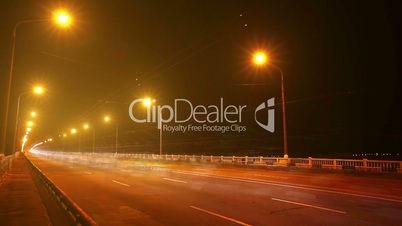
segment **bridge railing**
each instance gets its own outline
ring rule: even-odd
[[[202,155],[184,155],[166,154],[162,155],[152,154],[130,153],[106,153],[74,152],[63,152],[41,151],[40,154],[50,157],[54,157],[68,159],[74,161],[83,161],[81,160],[103,163],[107,163],[114,159],[132,159],[155,160],[178,161],[206,162],[220,164],[230,164],[249,165],[273,167],[277,166],[282,167],[313,168],[321,169],[359,171],[382,172],[402,173],[402,161],[382,160],[356,159],[342,159],[310,158],[293,158],[265,157],[259,156],[255,157],[243,156],[224,156]]]
[[[38,168],[26,157],[26,160],[30,167],[38,176],[45,187],[48,191],[55,199],[60,207],[65,211],[67,215],[73,223],[72,225],[83,226],[97,226],[97,223],[85,212],[72,200],[58,187]]]

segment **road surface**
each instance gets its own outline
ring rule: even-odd
[[[399,225],[402,221],[402,179],[367,177],[326,173],[313,173],[229,167],[195,164],[131,161],[112,164],[86,164],[79,161],[69,161],[53,159],[27,154],[28,158],[47,176],[100,225],[324,225]]]

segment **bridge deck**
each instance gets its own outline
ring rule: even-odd
[[[23,155],[19,155],[12,165],[3,183],[0,187],[0,217],[2,225],[52,225],[51,221],[45,208],[37,188],[31,175],[28,167],[25,161],[25,157]]]

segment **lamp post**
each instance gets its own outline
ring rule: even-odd
[[[65,132],[62,137],[62,147],[63,145],[62,151],[64,152],[66,149],[66,147],[65,142],[66,144],[65,140],[67,136],[67,135]]]
[[[17,105],[16,119],[14,132],[13,145],[13,153],[17,152],[16,151],[16,145],[17,141],[16,140],[18,133],[19,121],[19,117],[20,101],[22,96],[33,93],[31,92],[26,92],[21,94],[20,94],[18,98]],[[34,89],[34,93],[39,94],[40,94],[43,92],[43,88],[41,87],[35,87]],[[32,112],[31,116],[35,116],[37,114],[34,112]]]
[[[115,137],[115,152],[117,155],[118,149],[118,123],[116,120],[116,124]],[[110,117],[109,116],[105,116],[104,119],[106,122],[110,121]]]
[[[159,118],[158,117],[157,127],[158,127],[160,131],[158,132],[160,133],[159,135],[160,137],[159,152],[160,158],[162,155],[163,143],[162,134],[163,136],[162,127],[162,111],[160,111]],[[144,98],[143,100],[143,104],[148,108],[155,102],[155,99],[151,100],[150,98]]]
[[[73,135],[77,133],[77,130],[74,128],[73,127],[70,131],[72,135],[73,133]],[[80,153],[80,136],[79,139],[79,143],[78,141],[79,145],[78,143],[79,148],[78,146],[79,150]],[[71,146],[74,147],[74,145]]]
[[[18,26],[22,24],[31,23],[43,22],[47,21],[51,21],[53,19],[36,19],[32,20],[27,20],[21,21],[16,23],[13,29],[13,40],[11,56],[8,82],[7,93],[5,111],[4,115],[3,132],[0,142],[1,142],[0,148],[1,148],[0,152],[4,152],[6,144],[6,140],[7,126],[9,110],[10,97],[13,72],[14,59],[16,42],[16,35]],[[55,18],[58,23],[62,25],[67,25],[70,23],[69,16],[63,12],[60,11],[56,13]]]
[[[81,141],[82,131],[77,132],[80,134],[78,134],[79,136],[78,147],[78,151],[81,152]],[[83,126],[83,130],[85,130],[89,128],[89,125],[88,124],[84,124]]]
[[[94,154],[95,150],[95,130],[93,130],[93,136],[92,147],[92,151]]]
[[[159,127],[160,133],[160,154],[159,154],[161,158],[162,154],[162,146],[163,148],[162,142],[163,138],[162,140],[162,133],[163,135],[162,130],[162,120],[161,122],[162,116],[162,111],[159,117],[160,123],[160,129]]]
[[[163,142],[162,135],[163,135],[162,128],[162,111],[160,111],[159,118],[158,117],[158,122],[157,126],[159,130],[159,157],[162,157],[162,153],[163,145],[162,140]],[[152,104],[153,102],[154,104],[156,100],[155,99],[151,100],[150,98],[144,98],[143,101],[144,105],[149,108]]]
[[[80,153],[81,145],[81,137],[82,133],[80,131],[79,136],[79,151]],[[85,130],[89,128],[89,125],[88,124],[84,124],[83,127],[84,131]]]
[[[286,120],[285,107],[285,103],[284,78],[282,70],[277,66],[273,64],[270,64],[270,65],[279,71],[281,76],[281,86],[282,114],[283,129],[284,143],[284,158],[288,158],[288,154],[287,137]],[[264,52],[259,52],[255,54],[253,59],[255,64],[259,66],[265,65],[267,62],[267,58]]]
[[[81,129],[79,132],[77,129],[73,128],[72,130],[71,128],[71,133],[74,134],[78,133],[78,152],[81,152],[81,139],[82,133]],[[83,127],[83,129],[87,129],[90,127],[86,124],[84,124]]]

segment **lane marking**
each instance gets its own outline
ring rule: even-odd
[[[346,212],[338,210],[322,207],[308,204],[296,202],[285,200],[273,198],[271,198],[272,200],[282,202],[298,205],[308,207],[324,210],[338,213],[345,214],[346,214]]]
[[[122,186],[130,187],[130,185],[117,181],[113,180],[111,181],[117,184],[124,185]]]
[[[189,182],[178,180],[168,178],[164,178],[162,179],[175,182],[183,183],[187,183]]]
[[[334,194],[351,196],[372,199],[393,202],[402,203],[400,197],[388,195],[381,195],[384,197],[372,196],[378,194],[371,194],[373,193],[365,194],[351,193],[350,191],[338,190],[326,190],[327,188],[313,186],[305,185],[300,185],[288,183],[279,183],[267,181],[263,181],[250,179],[246,179],[234,177],[227,177],[215,175],[199,173],[194,173],[182,171],[170,171],[172,172],[196,176],[208,177],[218,179],[230,180],[235,181],[246,182],[258,184],[269,185],[283,187],[298,189],[305,190],[321,192]]]
[[[73,168],[75,167],[69,166],[67,167],[72,168]]]
[[[234,219],[229,217],[228,217],[215,213],[214,212],[199,208],[200,207],[191,206],[189,207],[203,212],[204,212],[223,219],[234,222],[241,225],[247,226],[251,226],[251,225]]]
[[[284,179],[288,179],[288,177],[276,176],[268,175],[258,174],[254,174],[254,176],[258,176],[272,178]]]
[[[122,172],[126,172],[131,173],[133,171],[121,169]]]
[[[87,171],[83,171],[86,173],[91,175],[92,173]]]

